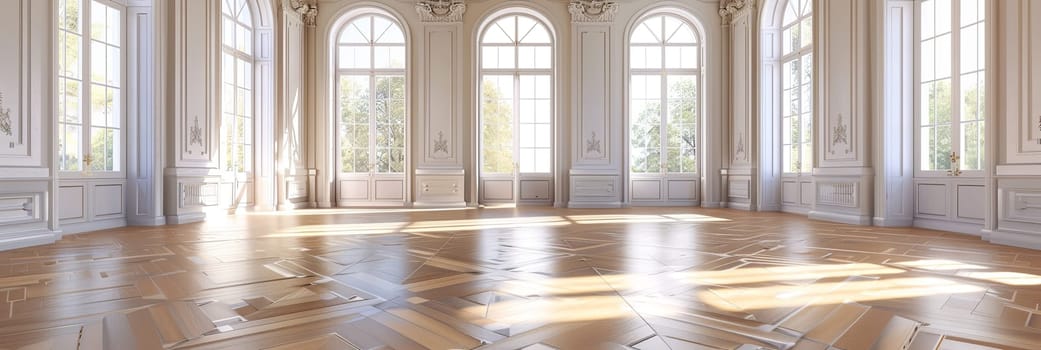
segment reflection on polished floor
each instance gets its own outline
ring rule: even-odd
[[[1041,349],[1041,252],[988,244],[974,237],[928,230],[862,227],[816,222],[785,214],[675,208],[592,210],[535,208],[443,210],[327,210],[243,215],[197,224],[151,228],[127,228],[66,237],[56,244],[0,253],[0,349],[158,349],[162,348],[307,349],[471,349],[628,349]]]

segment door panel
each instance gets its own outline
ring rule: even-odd
[[[369,199],[369,181],[366,179],[358,179],[354,180],[346,180],[340,181],[340,200],[361,201],[365,201]]]
[[[671,201],[690,201],[697,200],[698,184],[696,180],[692,179],[688,180],[684,179],[685,180],[668,180],[668,199]]]
[[[382,201],[404,201],[404,183],[403,179],[378,179],[374,181],[375,183],[375,200]]]
[[[632,180],[632,199],[635,201],[645,200],[656,201],[662,200],[661,193],[661,180],[656,179],[652,180]]]
[[[529,200],[542,201],[551,199],[551,180],[522,180],[520,182],[520,200]]]
[[[507,201],[514,201],[514,181],[511,179],[506,179],[502,180],[484,180],[482,183],[482,192],[484,201],[502,202]]]

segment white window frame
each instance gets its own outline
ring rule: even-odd
[[[80,2],[80,33],[69,33],[80,36],[80,75],[79,79],[65,77],[61,71],[57,72],[57,84],[63,84],[65,79],[79,80],[80,86],[80,138],[80,170],[66,170],[60,168],[63,162],[59,160],[59,177],[65,179],[88,178],[110,179],[115,178],[125,178],[127,162],[127,133],[126,129],[127,119],[127,60],[126,7],[119,3],[107,0],[65,0]],[[97,170],[89,169],[91,163],[85,161],[91,150],[90,144],[92,124],[91,95],[91,87],[94,83],[91,79],[92,34],[90,28],[93,1],[115,9],[119,12],[119,65],[120,75],[118,91],[120,96],[119,101],[115,106],[118,110],[120,122],[118,129],[119,137],[114,140],[117,149],[113,161],[115,170]],[[56,36],[65,31],[60,25],[62,11],[55,10],[55,32]],[[59,127],[59,143],[64,141],[62,137],[64,132],[62,116],[56,116]],[[65,58],[58,46],[64,44],[57,41],[55,48],[55,55],[59,60]],[[58,158],[65,156],[59,152]],[[60,1],[55,7],[60,7]]]
[[[778,67],[781,69],[778,97],[783,105],[778,114],[780,128],[783,132],[787,116],[784,115],[784,104],[791,104],[793,100],[799,100],[800,112],[790,118],[797,118],[802,132],[810,132],[810,154],[803,154],[804,146],[808,143],[801,140],[788,144],[784,143],[784,134],[779,140],[782,149],[781,160],[781,172],[785,175],[796,175],[810,173],[815,165],[815,135],[816,108],[813,88],[816,84],[816,75],[813,71],[817,59],[814,54],[815,38],[813,26],[808,34],[800,32],[800,36],[811,35],[811,43],[807,46],[795,49],[788,53],[784,53],[784,32],[789,29],[800,25],[807,20],[814,21],[813,0],[809,0],[808,5],[811,9],[807,14],[797,14],[796,20],[790,24],[785,25],[786,17],[782,15],[780,29],[777,36],[780,43],[778,47],[781,53]],[[809,96],[803,96],[801,85],[793,88],[794,93],[791,100],[784,100],[785,86],[789,72],[784,69],[785,65],[799,59],[799,72],[800,76],[804,75],[805,65],[801,59],[809,55],[815,64],[811,67],[810,78],[811,90]],[[796,169],[787,172],[786,168],[790,165],[783,161],[788,147],[794,145],[799,145],[799,158],[796,162]],[[808,104],[803,102],[806,97],[810,99],[809,127],[807,128],[804,120],[805,112],[800,109]],[[810,172],[803,171],[805,159],[810,161]],[[782,8],[787,9],[790,4],[799,0],[786,0]]]
[[[409,172],[410,134],[410,105],[409,100],[410,94],[409,61],[408,57],[410,44],[407,29],[398,19],[383,11],[374,9],[352,15],[344,20],[342,25],[332,34],[332,65],[334,73],[332,86],[334,110],[333,118],[335,127],[335,167],[338,174],[368,174],[399,175]],[[340,81],[343,76],[366,76],[369,80],[369,111],[368,115],[369,139],[367,150],[369,154],[369,163],[365,172],[345,172],[343,168],[343,160],[340,154],[342,150],[340,141],[343,137],[340,132],[342,109],[340,101]],[[380,172],[375,162],[377,147],[374,136],[376,132],[376,83],[378,77],[398,77],[404,78],[405,108],[405,114],[403,120],[404,147],[402,151],[403,163],[401,172]],[[402,33],[404,44],[371,43],[366,45],[339,42],[339,39],[352,23],[364,17],[381,17],[396,26]],[[375,47],[403,47],[406,54],[403,68],[375,68]],[[340,68],[340,47],[367,47],[369,56],[370,68]]]
[[[248,63],[251,69],[244,74],[250,75],[249,98],[249,107],[250,113],[244,127],[251,129],[248,133],[251,137],[248,145],[243,142],[241,138],[235,137],[236,146],[249,146],[250,150],[248,155],[241,161],[246,162],[249,166],[243,166],[244,171],[230,170],[226,167],[228,160],[223,158],[226,153],[226,147],[231,146],[226,141],[226,128],[233,128],[226,124],[224,107],[226,98],[236,98],[234,91],[232,96],[223,96],[224,80],[224,71],[221,75],[221,89],[220,138],[219,144],[220,150],[220,156],[219,169],[226,174],[230,175],[243,176],[247,178],[251,177],[256,167],[256,146],[257,134],[255,129],[257,112],[256,88],[257,84],[256,73],[256,26],[251,1],[244,0],[245,11],[249,12],[252,23],[244,23],[224,12],[225,1],[221,0],[221,19],[220,23],[221,39],[221,60],[223,64],[223,56],[228,55]],[[245,52],[233,47],[233,43],[224,42],[224,20],[230,20],[237,24],[245,26],[250,33],[249,45],[252,52]],[[232,75],[236,91],[239,88],[237,84],[239,71],[236,68]],[[240,165],[236,161],[235,168]],[[241,117],[236,114],[235,118]],[[236,67],[240,63],[236,62]]]
[[[555,157],[554,133],[556,117],[555,105],[556,101],[555,91],[556,77],[555,73],[556,65],[556,40],[549,24],[537,17],[524,12],[514,12],[510,11],[486,20],[484,28],[478,36],[477,45],[477,58],[478,76],[476,81],[478,93],[476,97],[478,101],[478,124],[476,132],[479,147],[477,154],[479,172],[485,174],[510,174],[508,173],[494,173],[484,171],[484,162],[483,151],[484,141],[482,135],[484,117],[482,113],[483,109],[481,102],[484,96],[483,83],[485,76],[511,76],[513,80],[512,110],[513,130],[513,151],[514,169],[513,173],[521,173],[520,160],[522,147],[519,139],[521,120],[520,106],[521,98],[520,84],[521,76],[548,76],[550,89],[549,96],[550,113],[549,120],[550,134],[543,136],[549,138],[550,170],[543,172],[522,172],[526,174],[550,175],[555,171]],[[518,18],[526,17],[544,28],[549,35],[550,43],[521,43],[518,37],[514,43],[486,43],[484,39],[488,31],[493,29],[495,23],[507,18]],[[549,68],[519,68],[520,47],[549,47],[551,57]],[[514,68],[485,68],[483,64],[483,51],[485,47],[513,47],[513,58]],[[545,148],[539,147],[528,147],[533,150]]]
[[[914,25],[913,40],[915,65],[913,74],[914,90],[914,176],[925,178],[957,177],[970,178],[983,178],[989,161],[987,147],[995,147],[986,143],[986,132],[981,133],[979,141],[984,143],[980,150],[981,170],[961,170],[960,161],[963,156],[961,148],[964,140],[961,131],[962,120],[961,97],[961,75],[980,73],[985,77],[982,82],[985,94],[983,101],[989,106],[991,100],[988,95],[993,94],[987,83],[994,72],[990,71],[990,64],[986,53],[993,44],[988,34],[990,30],[988,27],[993,18],[988,0],[982,0],[984,13],[981,20],[967,26],[977,25],[985,31],[980,37],[985,39],[985,47],[979,48],[984,61],[979,64],[980,68],[976,71],[968,73],[961,73],[961,58],[959,54],[961,47],[961,32],[963,28],[960,15],[961,3],[957,0],[951,0],[951,15],[950,32],[934,33],[932,37],[923,40],[928,40],[945,35],[950,35],[951,65],[948,79],[951,79],[951,119],[948,125],[951,129],[951,150],[958,153],[959,161],[951,163],[951,169],[924,170],[922,155],[924,148],[922,142],[922,104],[927,101],[922,101],[922,47],[923,41],[921,28],[923,20],[922,0],[916,0],[914,6]],[[990,127],[986,121],[991,110],[988,106],[980,112],[985,114],[978,122],[986,128]]]
[[[706,63],[706,43],[703,35],[695,24],[682,15],[671,12],[657,12],[646,15],[638,20],[632,30],[627,34],[625,51],[627,56],[625,112],[628,116],[625,124],[627,128],[631,125],[633,117],[631,113],[632,98],[630,91],[633,76],[657,76],[660,81],[661,127],[660,148],[660,172],[633,173],[632,168],[631,135],[626,138],[627,155],[625,165],[625,171],[629,174],[673,174],[698,175],[702,173],[704,151],[702,146],[704,138],[701,129],[704,127],[706,84],[702,73]],[[695,123],[696,135],[694,172],[674,172],[668,171],[668,142],[667,135],[669,115],[669,97],[668,76],[693,76],[697,83],[696,98],[696,117]],[[632,37],[637,27],[651,19],[661,16],[671,17],[680,21],[691,29],[696,39],[696,47],[698,58],[698,65],[694,68],[667,68],[667,57],[663,49],[670,46],[666,39],[660,44],[632,43]],[[660,68],[632,68],[630,53],[633,47],[659,47],[663,48]],[[692,46],[689,44],[672,44],[680,46]]]

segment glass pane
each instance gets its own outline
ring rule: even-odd
[[[952,13],[952,5],[951,0],[930,0],[936,2],[935,9],[935,17],[936,33],[939,34],[948,33],[951,31]]]
[[[551,38],[549,33],[545,26],[540,23],[536,23],[523,37],[520,43],[537,44],[547,44],[551,43]],[[528,18],[524,17],[520,17],[522,21]]]
[[[487,173],[512,173],[514,161],[513,154],[513,123],[513,76],[485,76],[482,83],[481,94],[481,138],[482,170]]]
[[[976,52],[982,48],[978,46],[980,30],[984,25],[980,23],[961,29],[960,48],[960,60],[959,64],[961,68],[960,71],[963,73],[968,73],[983,69],[982,62],[979,61],[980,55]]]
[[[81,123],[81,103],[82,99],[81,90],[81,82],[69,79],[64,79],[65,107],[65,121],[71,123]]]
[[[801,41],[799,47],[806,47],[812,44],[813,40],[813,21],[812,17],[807,18],[800,23],[800,37]]]
[[[920,35],[922,39],[931,38],[937,34],[935,21],[936,13],[936,2],[933,0],[923,0],[921,6],[921,14]]]

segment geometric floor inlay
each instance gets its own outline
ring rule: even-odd
[[[444,210],[309,210],[293,212],[240,214],[196,224],[126,228],[69,236],[52,245],[0,252],[0,349],[771,349],[875,349],[884,350],[1041,349],[1041,252],[985,243],[976,237],[923,229],[862,227],[811,221],[796,215],[693,208],[559,209],[536,207]]]

